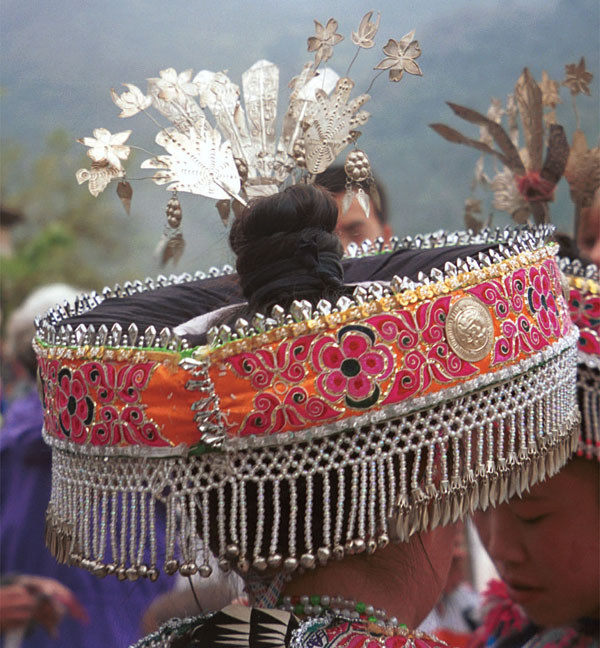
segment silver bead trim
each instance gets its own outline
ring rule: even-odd
[[[197,557],[196,540],[199,536],[207,547],[210,542],[207,507],[213,507],[213,516],[223,515],[222,492],[229,491],[231,500],[215,539],[220,564],[246,570],[252,565],[282,566],[289,571],[313,566],[315,557],[321,562],[385,545],[391,536],[404,541],[417,532],[453,522],[473,510],[502,502],[557,471],[577,445],[576,350],[569,347],[520,376],[479,390],[387,422],[374,421],[336,435],[271,447],[251,448],[235,453],[166,458],[93,456],[71,444],[67,450],[53,439],[53,481],[48,516],[47,543],[57,558],[76,563],[97,573],[132,579],[156,572],[161,557],[156,556],[154,499],[162,501],[166,508],[166,548],[163,567],[167,573],[208,573],[206,556]],[[338,493],[343,493],[344,468],[350,468],[352,486],[346,502],[342,496],[329,503],[331,522],[335,522],[334,536],[322,547],[308,529],[307,507],[288,506],[289,525],[275,519],[268,525],[262,505],[257,512],[258,520],[248,519],[247,488],[262,481],[272,484],[271,497],[279,498],[277,485],[286,484],[293,502],[299,481],[328,471]],[[252,546],[248,525],[261,529],[261,546]],[[402,471],[402,459],[408,451],[415,457],[411,471]],[[384,509],[369,529],[368,518],[378,504]],[[507,435],[502,443],[492,421]],[[274,501],[271,510],[283,509],[283,499],[278,507]],[[400,466],[399,472],[392,471],[392,460]],[[285,555],[275,554],[277,547],[286,549]],[[452,471],[448,457],[450,447],[453,454]]]
[[[399,238],[395,236],[391,237],[389,244],[385,244],[383,239],[379,238],[372,242],[368,239],[359,244],[350,242],[346,250],[346,258],[353,258],[376,255],[385,252],[406,249],[427,249],[475,244],[499,244],[510,247],[514,242],[527,240],[527,245],[534,245],[528,249],[536,249],[550,238],[556,229],[554,225],[548,224],[533,226],[527,226],[484,228],[478,233],[471,231],[461,231],[449,232],[442,230],[426,234]]]
[[[114,325],[110,332],[104,324],[96,332],[93,326],[80,325],[75,336],[72,328],[61,326],[61,322],[67,318],[85,314],[107,299],[116,299],[128,297],[137,293],[144,293],[166,286],[183,284],[204,279],[229,275],[235,272],[233,267],[227,264],[221,268],[211,267],[207,273],[199,271],[192,275],[188,273],[165,275],[154,278],[147,277],[144,281],[126,281],[123,285],[117,284],[113,287],[105,287],[100,296],[96,291],[78,296],[72,304],[66,301],[50,309],[42,316],[36,318],[35,323],[38,338],[44,343],[68,346],[103,346],[118,338],[119,342],[113,346],[124,346],[136,348],[161,348],[159,342],[164,341],[164,348],[175,350],[188,347],[180,337],[174,334],[167,328],[162,329],[158,337],[155,327],[149,327],[140,334],[135,324],[130,325],[124,338],[120,325]]]

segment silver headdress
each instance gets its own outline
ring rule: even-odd
[[[153,181],[174,192],[188,192],[215,200],[221,217],[226,224],[232,207],[234,212],[253,198],[270,195],[290,184],[313,181],[315,175],[325,171],[345,148],[356,143],[361,134],[358,129],[368,121],[369,113],[361,109],[370,97],[365,92],[351,99],[355,83],[347,74],[341,78],[330,68],[318,69],[333,56],[333,47],[344,38],[337,31],[337,22],[331,18],[324,27],[316,20],[316,35],[308,38],[308,50],[316,55],[289,84],[290,94],[280,133],[277,138],[277,105],[279,90],[279,68],[269,61],[259,60],[242,74],[242,90],[223,72],[200,71],[194,77],[190,69],[178,74],[173,68],[162,70],[159,77],[149,79],[146,95],[136,85],[124,84],[128,90],[120,95],[112,89],[113,102],[121,109],[120,117],[129,118],[143,111],[159,126],[149,109],[153,109],[172,124],[158,131],[155,142],[166,151],[144,161],[141,168],[154,170]],[[91,193],[96,196],[114,180],[119,180],[118,193],[129,209],[132,191],[122,161],[128,158],[132,145],[127,144],[131,130],[113,134],[104,128],[94,129],[94,136],[78,140],[89,148],[88,153],[93,162],[90,169],[80,169],[76,176],[80,183],[87,181]],[[383,49],[386,56],[374,69],[389,72],[390,81],[399,81],[404,73],[422,75],[416,60],[421,52],[413,30],[398,41],[390,39]],[[181,210],[174,195],[161,249],[163,261],[180,256],[183,243],[181,232]],[[353,183],[373,182],[369,161],[364,152],[354,148],[345,160],[349,192],[354,193]],[[360,50],[373,48],[379,21],[371,22],[372,12],[368,12],[363,18],[357,31],[352,33],[352,41]],[[359,203],[368,213],[368,201],[363,190],[356,186]],[[173,212],[178,209],[178,217],[174,219]]]
[[[287,311],[276,305],[270,312],[213,327],[212,321],[240,287],[235,278],[218,273],[130,283],[55,310],[39,321],[35,344],[45,413],[45,438],[53,450],[53,484],[47,519],[47,542],[56,557],[104,575],[112,572],[120,578],[156,577],[160,566],[170,573],[210,575],[208,552],[214,551],[222,568],[257,573],[309,569],[349,553],[368,552],[507,499],[563,466],[577,439],[576,338],[563,293],[555,246],[545,244],[551,230],[540,228],[422,236],[352,251],[345,263],[346,279],[353,273],[358,284],[334,303],[295,301]],[[360,110],[368,95],[350,99],[353,82],[344,76],[325,89],[315,71],[340,39],[332,19],[308,41],[315,58],[292,83],[292,96],[278,141],[274,134],[277,69],[262,60],[243,75],[244,112],[237,89],[224,74],[163,71],[144,96],[134,85],[115,99],[126,117],[153,106],[174,124],[156,135],[166,154],[153,157],[142,166],[155,169],[155,182],[216,199],[224,215],[234,205],[323,171],[346,145],[355,142],[368,115]],[[94,191],[124,174],[120,161],[127,157],[129,131],[115,135],[99,129],[93,139],[83,139],[94,162],[88,176]],[[386,58],[376,66],[396,82],[406,73],[421,74],[416,61],[420,51],[412,32],[385,45]],[[353,39],[359,48],[371,47],[376,25],[367,13]],[[364,180],[365,159],[353,151],[345,164],[353,180]],[[165,509],[166,549],[160,552],[155,535]],[[171,229],[178,229],[182,213],[170,203]],[[200,316],[197,329],[187,320]]]
[[[536,82],[526,67],[504,105],[494,98],[485,116],[469,108],[448,104],[458,116],[480,127],[479,140],[471,139],[444,124],[433,124],[432,128],[447,140],[474,148],[482,153],[476,164],[471,190],[482,187],[493,191],[493,208],[507,213],[517,222],[526,222],[532,214],[537,222],[550,221],[549,203],[553,198],[554,189],[563,176],[567,179],[574,208],[574,239],[579,240],[586,212],[597,207],[592,206],[594,195],[600,191],[600,147],[589,148],[581,126],[575,98],[581,94],[590,94],[589,86],[594,77],[586,68],[583,57],[578,64],[566,64],[564,81],[554,81],[544,70],[540,83]],[[564,257],[558,262],[564,274],[565,291],[573,321],[579,328],[579,365],[578,378],[579,396],[583,422],[578,451],[580,455],[600,458],[600,290],[597,265]],[[570,145],[557,117],[556,108],[561,102],[560,85],[567,87],[573,100],[576,122]],[[472,197],[466,201],[465,219],[467,226],[477,230],[485,225],[475,216],[482,211],[481,202]],[[488,176],[484,170],[485,155],[492,157],[494,176]],[[524,135],[525,147],[519,150],[520,133]],[[600,236],[599,232],[587,232],[593,238]],[[544,145],[546,145],[546,157],[542,163]]]
[[[207,556],[211,547],[224,569],[252,570],[309,568],[343,554],[375,550],[386,543],[457,519],[467,512],[499,503],[558,470],[573,450],[578,437],[575,380],[577,335],[569,317],[553,246],[545,247],[546,229],[421,237],[394,243],[394,249],[346,260],[347,269],[364,276],[371,261],[382,262],[382,278],[410,251],[425,262],[432,256],[454,259],[416,278],[404,277],[357,287],[352,297],[341,297],[337,304],[295,302],[288,313],[278,306],[270,313],[208,330],[206,344],[170,329],[181,317],[181,296],[189,290],[190,308],[197,308],[205,286],[211,294],[233,282],[231,277],[175,277],[81,298],[74,306],[52,312],[39,322],[36,343],[45,411],[45,438],[53,449],[53,483],[48,515],[48,543],[56,556],[102,575],[115,572],[120,578],[154,577],[161,564],[167,572],[211,574]],[[160,556],[156,541],[159,502],[166,507],[167,552]],[[154,323],[141,330],[137,322],[150,307],[148,296],[154,296]],[[109,324],[115,312],[120,312],[120,323]],[[171,317],[171,304],[178,304],[178,314]]]
[[[582,416],[581,433],[577,450],[578,455],[600,460],[600,280],[598,268],[593,264],[583,264],[578,260],[571,261],[565,257],[558,261],[564,275],[570,312],[573,322],[579,328],[578,347],[578,369],[577,378],[579,402]]]

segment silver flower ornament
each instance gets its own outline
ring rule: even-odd
[[[413,30],[397,41],[393,39],[389,39],[387,44],[382,48],[387,57],[379,63],[374,69],[379,70],[389,70],[389,80],[396,82],[400,81],[404,72],[413,75],[422,76],[422,72],[415,60],[421,55],[421,50],[418,41],[413,39],[416,30]]]
[[[76,140],[79,142],[91,148],[86,153],[93,161],[98,163],[106,161],[109,165],[117,169],[122,169],[121,160],[126,160],[130,153],[130,147],[125,144],[132,130],[123,131],[113,135],[106,128],[98,128],[93,131],[94,137],[86,137]]]
[[[363,17],[356,32],[352,31],[351,38],[352,42],[359,47],[367,49],[371,48],[375,45],[374,38],[379,28],[380,20],[380,14],[378,11],[376,22],[371,21],[373,11],[368,11]]]
[[[580,93],[584,93],[590,96],[589,84],[590,84],[593,78],[593,74],[586,69],[585,57],[581,57],[579,64],[569,64],[565,65],[566,78],[561,84],[569,88],[572,95],[576,95]]]
[[[529,213],[527,202],[520,193],[517,187],[513,172],[508,168],[504,167],[503,170],[496,174],[492,180],[490,185],[494,195],[493,202],[493,207],[498,210],[503,211],[513,216],[521,211],[525,217]]]
[[[166,101],[174,101],[172,100],[184,101],[186,96],[191,97],[198,95],[198,89],[195,83],[192,82],[192,76],[193,72],[190,68],[178,74],[174,68],[169,68],[160,71],[160,78],[152,78],[148,80],[150,84],[155,86],[159,90],[158,97]]]
[[[134,116],[139,112],[146,109],[151,105],[152,101],[151,97],[144,95],[138,87],[132,84],[125,83],[121,84],[129,90],[120,95],[113,89],[111,89],[111,94],[113,101],[121,110],[119,117],[124,118]]]
[[[321,62],[329,60],[333,54],[333,47],[343,40],[343,36],[337,33],[338,23],[335,19],[331,18],[327,21],[325,28],[318,20],[314,20],[316,35],[308,38],[308,52],[316,52],[315,57],[315,66],[318,66]]]

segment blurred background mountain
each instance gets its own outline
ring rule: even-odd
[[[145,89],[145,80],[165,68],[227,70],[233,81],[240,84],[242,72],[261,57],[280,65],[280,115],[287,96],[285,85],[307,60],[306,38],[313,33],[313,17],[323,22],[334,16],[344,37],[329,64],[343,74],[355,51],[349,37],[367,9],[381,10],[381,25],[374,50],[363,52],[352,70],[357,92],[365,92],[374,74],[371,68],[382,59],[381,48],[390,37],[398,39],[414,27],[423,52],[419,61],[424,77],[406,76],[399,84],[388,83],[386,74],[377,79],[366,107],[373,116],[359,139],[389,194],[393,229],[401,235],[444,228],[462,229],[464,208],[477,155],[473,151],[449,144],[427,127],[429,123],[441,121],[465,129],[444,102],[448,100],[486,112],[492,97],[504,100],[526,65],[538,81],[543,70],[560,82],[564,77],[564,66],[585,56],[588,69],[595,75],[591,97],[581,95],[576,100],[589,145],[598,143],[600,4],[595,0],[381,0],[376,7],[354,0],[332,2],[284,0],[275,1],[137,0],[90,2],[64,0],[42,3],[2,0],[0,28],[2,62],[1,97],[2,174],[0,187],[2,204],[24,217],[12,227],[13,256],[2,260],[2,298],[5,311],[37,284],[60,279],[91,287],[161,273],[153,251],[162,230],[168,192],[148,182],[135,184],[131,216],[126,215],[112,187],[95,200],[75,180],[75,170],[89,164],[84,148],[74,141],[102,125],[113,133],[133,127],[136,141],[142,133],[149,144],[154,131],[144,126],[144,115],[121,121],[108,91],[126,81]],[[230,262],[225,230],[212,203],[182,195],[186,251],[175,272],[193,271]],[[564,179],[552,207],[553,220],[568,232],[573,211]],[[572,132],[574,120],[568,88],[562,88],[558,119]],[[494,223],[508,223],[508,217],[499,216]]]

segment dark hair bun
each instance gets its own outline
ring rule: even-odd
[[[337,222],[337,206],[329,194],[315,185],[299,184],[290,187],[280,193],[253,201],[233,223],[230,233],[230,245],[237,257],[236,266],[245,297],[255,307],[260,308],[276,302],[284,306],[295,298],[321,298],[328,290],[328,285],[315,284],[311,277],[318,275],[327,275],[329,266],[334,262],[338,263],[343,254],[343,248],[337,236],[333,233]],[[274,279],[273,290],[265,289],[266,284],[272,284]],[[304,275],[307,280],[301,285]]]

